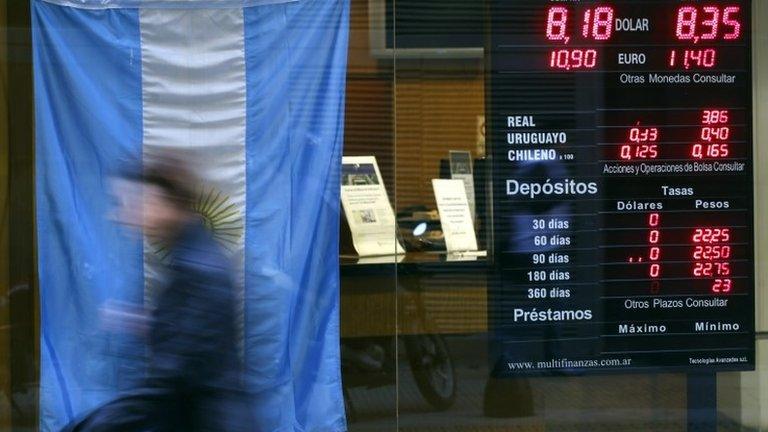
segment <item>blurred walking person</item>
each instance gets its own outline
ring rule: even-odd
[[[143,331],[149,352],[145,376],[137,386],[65,427],[65,432],[136,431],[198,431],[235,432],[252,430],[247,397],[242,385],[242,367],[237,350],[235,317],[236,303],[229,262],[205,225],[202,218],[192,210],[194,180],[179,161],[167,155],[158,157],[140,173],[125,174],[116,179],[116,192],[121,203],[117,213],[121,222],[142,230],[152,244],[159,244],[167,254],[163,282],[151,313],[146,314],[146,319],[136,318],[122,327]],[[124,317],[142,315],[127,313],[112,313]]]

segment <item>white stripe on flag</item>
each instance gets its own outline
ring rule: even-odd
[[[216,236],[232,255],[236,272],[234,279],[242,300],[244,277],[244,231],[246,175],[245,156],[246,84],[244,49],[244,22],[242,9],[140,9],[143,100],[143,151],[145,162],[158,150],[171,150],[181,155],[203,182],[199,186],[200,204],[213,225]],[[157,246],[144,242],[145,286],[150,303],[159,279]]]

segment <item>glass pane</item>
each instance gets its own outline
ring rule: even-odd
[[[491,61],[486,46],[493,16],[487,15],[490,3],[520,5],[516,14],[502,17],[510,22],[505,34],[524,39],[526,44],[505,47],[518,55],[508,57],[509,74],[501,93],[515,98],[524,111],[546,111],[557,105],[576,115],[598,116],[595,102],[609,98],[617,85],[609,77],[597,84],[572,70],[557,76],[533,64],[536,58],[522,51],[544,47],[547,27],[546,17],[536,20],[536,9],[573,7],[571,2],[505,2],[392,0],[385,2],[393,14],[391,43],[396,57],[394,90],[396,206],[400,231],[408,252],[398,266],[398,330],[399,338],[398,427],[406,431],[544,430],[563,431],[604,430],[609,431],[768,430],[761,407],[765,402],[761,344],[757,348],[757,372],[685,373],[692,368],[659,368],[592,372],[572,363],[580,355],[588,359],[589,344],[572,340],[605,339],[581,334],[583,326],[549,325],[539,339],[530,337],[524,345],[498,336],[499,325],[509,325],[515,305],[524,304],[542,309],[573,306],[567,298],[579,289],[578,272],[597,272],[583,276],[589,280],[604,271],[598,264],[579,271],[553,249],[541,255],[550,283],[510,282],[510,273],[499,272],[498,236],[512,233],[492,228],[503,218],[514,220],[518,213],[494,214],[490,194],[499,190],[498,165],[489,158],[514,150],[539,148],[511,142],[492,155],[490,128],[485,140],[486,114],[497,106],[491,97]],[[567,144],[538,147],[554,150],[561,160],[584,158],[578,147],[578,128],[596,128],[594,120],[572,119],[554,112],[552,118],[515,112],[508,127],[547,132],[569,129]],[[610,28],[625,38],[645,36],[642,18],[631,23],[628,17],[646,18],[662,27],[661,7],[679,7],[678,3],[659,0],[651,10],[606,18],[607,9],[591,10],[592,1],[578,6],[591,11],[570,16],[590,20],[586,38]],[[487,258],[478,253],[450,254],[447,250],[460,234],[455,226],[462,223],[451,204],[450,188],[435,179],[456,179],[463,184],[479,251],[487,251]],[[756,119],[766,115],[765,71],[766,9],[762,2],[742,2],[748,7],[754,6],[755,37],[753,41]],[[506,350],[526,353],[552,371],[536,373],[497,373]],[[544,221],[548,242],[558,230],[573,230],[556,217],[557,199],[551,199],[534,209]],[[714,351],[751,344],[749,333],[718,339],[713,334],[699,338]],[[549,173],[550,178],[587,176],[604,158],[595,158],[595,163],[551,163],[566,166],[563,172]],[[755,169],[759,180],[765,165],[766,128],[755,122]],[[598,211],[587,210],[578,235],[594,239],[610,236],[585,227],[601,217]],[[757,264],[758,342],[761,336],[762,292],[767,276]],[[502,163],[547,161],[548,154],[520,153]],[[653,43],[636,44],[625,50],[658,59]],[[624,62],[623,51],[599,48],[607,64]],[[765,210],[764,182],[757,184],[756,221]],[[764,229],[757,224],[758,264],[766,243]],[[661,108],[680,106],[674,88]],[[676,351],[659,339],[648,349]],[[534,226],[526,227],[522,241],[534,241]],[[616,1],[616,8],[638,8],[637,3]],[[467,152],[471,161],[472,172],[460,168]],[[569,269],[569,277],[550,276],[549,271]],[[571,23],[566,30],[581,33],[582,28]],[[590,206],[573,199],[574,210]],[[562,20],[565,13],[555,11],[551,20]],[[739,317],[748,328],[748,309]],[[527,335],[531,326],[512,330]],[[538,295],[553,301],[535,304]],[[736,188],[728,193],[732,200],[740,191]],[[633,351],[626,358],[643,356]],[[623,285],[612,281],[611,290]],[[642,69],[639,63],[625,69]],[[640,26],[633,31],[621,26]],[[747,87],[736,85],[733,93]],[[680,73],[693,77],[694,71]],[[608,308],[601,303],[593,309]],[[659,29],[654,37],[664,37]]]
[[[385,24],[388,12],[381,6],[367,0],[351,0],[350,39],[347,80],[344,155],[346,159],[342,171],[342,201],[350,205],[342,209],[341,232],[341,343],[342,367],[349,431],[387,431],[396,429],[396,369],[397,347],[395,343],[396,325],[395,293],[396,279],[395,265],[396,257],[394,216],[387,211],[395,192],[395,180],[393,138],[393,67],[392,54],[383,49]],[[366,240],[366,233],[371,233],[367,239],[378,238],[381,242],[374,245]],[[380,197],[382,185],[389,197]],[[365,205],[378,198],[376,205]],[[371,226],[380,227],[371,231]]]
[[[7,120],[7,104],[3,103],[0,107],[0,430],[9,430],[11,425],[11,379],[10,356],[10,322],[8,298],[10,288],[9,263],[9,249],[8,238],[9,234],[8,217],[8,189],[9,167],[8,163],[9,153],[7,134],[8,125]],[[7,22],[4,8],[0,12],[0,34],[6,34]],[[7,61],[3,60],[1,65],[3,81],[0,87],[4,91],[8,88],[6,78]],[[0,58],[7,59],[7,48],[3,43],[0,47]],[[8,100],[4,96],[3,100]]]

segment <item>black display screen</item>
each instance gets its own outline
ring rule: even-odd
[[[487,114],[492,160],[494,255],[499,277],[492,281],[489,296],[494,374],[652,370],[745,370],[754,368],[754,295],[750,0],[715,1],[645,0],[586,1],[490,0],[489,7]]]

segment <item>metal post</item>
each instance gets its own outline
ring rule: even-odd
[[[687,432],[717,432],[717,381],[715,373],[706,373],[704,374],[687,374],[687,411],[688,415],[687,426]]]

